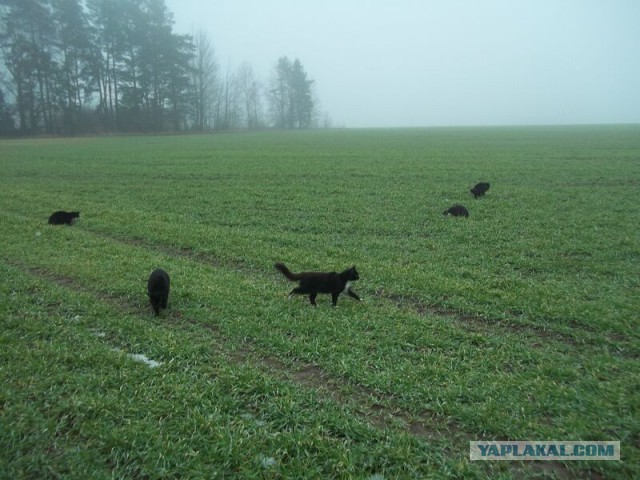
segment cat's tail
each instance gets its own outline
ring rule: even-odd
[[[292,281],[294,281],[299,280],[300,276],[291,272],[284,264],[279,262],[274,265],[276,269],[280,271],[286,278]]]

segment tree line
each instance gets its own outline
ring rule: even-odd
[[[228,130],[242,128],[310,128],[318,124],[312,84],[299,59],[279,58],[266,85],[257,79],[250,64],[244,63],[234,71],[223,72],[219,67],[211,41],[203,30],[191,35],[176,34],[173,29],[173,16],[162,0],[0,0],[0,135],[74,134],[118,132],[166,132]]]

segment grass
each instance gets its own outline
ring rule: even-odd
[[[640,469],[640,379],[638,188],[640,181],[640,128],[636,126],[277,132],[234,135],[16,140],[0,142],[2,219],[0,261],[3,278],[0,363],[0,469],[9,478],[175,478],[179,477],[440,478],[634,477]],[[469,440],[621,440],[623,462],[469,462]],[[335,310],[325,295],[314,310],[303,297],[285,301],[292,286],[272,267],[282,260],[293,270],[342,269],[356,263],[361,279],[353,285],[364,303],[341,297]],[[156,320],[145,296],[145,278],[160,265],[173,277],[169,310]],[[58,209],[80,209],[82,219],[70,229],[46,226],[47,215]],[[442,217],[443,209],[461,202],[471,211],[468,219]],[[476,181],[492,182],[486,197],[475,201],[468,190]],[[163,364],[151,369],[127,355],[140,353]]]

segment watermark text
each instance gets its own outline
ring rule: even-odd
[[[582,460],[620,460],[620,441],[470,441],[470,460]]]

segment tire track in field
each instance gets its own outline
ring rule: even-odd
[[[481,434],[474,434],[464,430],[457,423],[434,412],[425,412],[420,415],[416,415],[392,405],[371,389],[330,373],[316,365],[289,359],[285,362],[256,349],[257,346],[246,340],[243,346],[230,352],[223,344],[224,335],[218,325],[199,321],[194,318],[186,318],[179,310],[169,309],[160,317],[153,317],[158,321],[171,326],[182,325],[205,329],[216,334],[216,338],[210,340],[213,348],[225,354],[231,363],[248,365],[281,380],[290,382],[301,387],[312,390],[321,398],[329,399],[346,407],[377,428],[402,431],[422,440],[447,439],[465,447],[458,452],[463,454],[469,441],[496,440]],[[127,298],[107,293],[91,290],[72,277],[57,274],[43,267],[33,267],[5,258],[5,263],[31,276],[53,282],[62,287],[78,293],[94,297],[118,311],[132,316],[149,315],[148,309],[144,309]],[[562,462],[525,462],[515,463],[510,467],[512,472],[524,472],[528,470],[560,479],[593,478],[604,478],[596,472],[571,472]]]
[[[476,315],[468,314],[455,310],[428,303],[419,298],[389,293],[379,288],[374,294],[379,298],[395,303],[398,308],[409,308],[422,317],[427,314],[443,318],[448,318],[473,331],[485,333],[490,333],[497,328],[507,330],[525,339],[528,347],[541,348],[543,342],[553,341],[569,345],[578,350],[585,349],[591,351],[591,347],[604,347],[609,354],[625,358],[635,359],[640,358],[640,353],[628,339],[619,336],[609,337],[597,332],[589,331],[589,337],[577,337],[570,334],[554,330],[550,330],[538,325],[508,322],[503,319],[493,318],[486,318]],[[581,324],[575,327],[584,328]],[[508,318],[516,319],[512,315]],[[598,334],[600,337],[592,338]]]
[[[550,330],[542,326],[529,324],[519,323],[514,315],[507,315],[513,322],[495,318],[486,318],[478,315],[461,312],[434,304],[430,304],[419,298],[386,291],[381,287],[372,292],[373,297],[389,302],[397,308],[409,309],[421,316],[429,315],[453,320],[464,329],[486,333],[490,333],[497,328],[503,329],[525,339],[529,347],[542,348],[542,343],[551,341],[568,345],[576,349],[586,349],[590,351],[592,347],[605,348],[610,355],[633,359],[640,359],[640,352],[629,339],[616,335],[610,336],[597,331],[589,330],[583,325],[577,325],[581,330],[582,335],[588,332],[588,336],[576,337],[570,334],[556,330]],[[268,276],[265,270],[254,266],[240,259],[226,259],[189,248],[164,245],[137,238],[124,237],[101,231],[84,229],[92,234],[106,240],[155,251],[163,255],[197,261],[215,268],[228,269],[249,274],[253,276],[259,275],[266,278]]]
[[[327,372],[319,366],[294,360],[283,361],[277,357],[267,355],[248,339],[241,348],[228,352],[228,358],[235,363],[244,363],[269,372],[274,376],[317,391],[341,403],[350,403],[358,406],[358,412],[378,427],[393,428],[394,424],[404,424],[409,432],[419,437],[431,438],[454,434],[468,441],[477,438],[478,435],[467,433],[454,423],[439,417],[435,412],[419,416],[385,405],[386,401],[373,391]],[[49,281],[69,290],[94,297],[118,311],[132,316],[151,315],[148,308],[144,308],[127,298],[89,289],[73,277],[57,274],[45,268],[28,266],[16,261],[8,261],[4,262],[31,276]],[[211,340],[218,351],[228,351],[218,339],[226,337],[218,325],[187,317],[174,308],[164,311],[160,317],[153,317],[158,321],[173,326],[182,324],[204,329],[216,334],[216,338]]]
[[[490,334],[498,328],[508,331],[525,340],[528,347],[535,348],[543,348],[544,342],[554,342],[568,345],[577,351],[590,352],[592,347],[602,348],[612,356],[635,360],[640,358],[640,351],[633,340],[619,334],[606,334],[588,329],[583,325],[576,325],[580,330],[580,336],[576,337],[570,333],[548,329],[543,326],[520,323],[514,315],[508,315],[504,318],[486,318],[476,314],[471,314],[428,303],[419,298],[386,291],[382,288],[377,288],[371,295],[392,304],[397,308],[410,310],[421,316],[429,315],[450,320],[457,323],[460,328],[485,334]],[[211,254],[184,247],[166,245],[140,238],[134,238],[94,229],[87,229],[80,225],[81,230],[104,240],[154,251],[167,256],[186,259],[190,261],[199,262],[220,269],[226,269],[254,276],[269,277],[265,270],[241,259],[227,259]],[[28,218],[17,214],[21,218]]]
[[[465,313],[434,304],[430,304],[419,298],[386,291],[382,288],[378,288],[373,292],[372,297],[392,303],[397,308],[411,310],[421,316],[429,315],[455,321],[461,328],[484,333],[490,333],[497,328],[503,329],[525,339],[528,346],[534,348],[542,348],[542,343],[551,341],[568,345],[575,349],[590,351],[591,347],[604,348],[611,356],[634,359],[640,358],[640,351],[631,340],[618,334],[607,335],[602,332],[590,330],[584,325],[576,325],[581,331],[582,336],[577,338],[571,334],[555,330],[551,330],[539,325],[525,324],[518,322],[516,317],[512,315],[505,316],[514,320],[512,323],[504,319],[486,318],[476,314]],[[140,238],[133,238],[97,229],[85,228],[79,225],[83,231],[105,240],[155,251],[163,255],[196,261],[220,269],[227,269],[256,276],[267,277],[266,271],[240,259],[226,259],[209,253],[199,252],[191,248],[166,245]]]
[[[172,257],[183,258],[193,261],[197,261],[216,268],[224,268],[236,271],[250,273],[254,275],[261,272],[246,262],[240,259],[224,259],[215,255],[203,252],[199,252],[191,248],[166,245],[153,242],[140,238],[132,238],[98,230],[85,228],[84,231],[104,240],[115,242],[124,245],[137,247],[155,251],[163,255]]]

